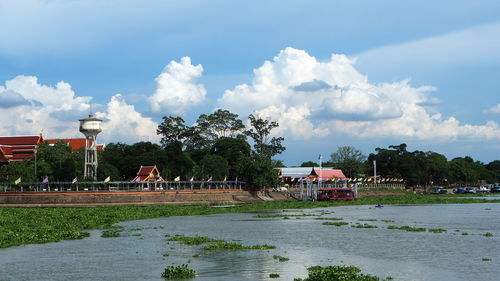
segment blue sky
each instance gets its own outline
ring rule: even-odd
[[[285,136],[288,150],[280,157],[289,166],[316,159],[318,154],[328,155],[342,145],[353,145],[368,154],[376,148],[406,142],[411,150],[431,150],[445,154],[449,158],[468,155],[485,163],[500,158],[500,2],[496,1],[73,1],[0,1],[0,135],[36,134],[43,130],[44,137],[80,137],[75,120],[92,110],[106,121],[105,130],[99,137],[102,142],[134,142],[142,140],[158,141],[154,128],[164,115],[179,114],[192,124],[200,113],[206,113],[218,108],[228,109],[244,117],[252,112],[281,122],[279,134]]]

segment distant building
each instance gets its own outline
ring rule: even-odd
[[[71,148],[71,151],[74,152],[80,149],[85,147],[85,143],[86,139],[84,138],[74,138],[70,139],[47,139],[44,141],[52,145],[60,141],[67,143]],[[97,150],[101,151],[105,148],[103,144],[97,144]]]
[[[158,169],[156,166],[142,166],[142,164],[137,174],[137,176],[131,181],[136,182],[153,181],[155,182],[160,181],[164,181],[164,179],[162,178]]]
[[[43,136],[39,135],[40,136],[20,136],[0,137],[0,162],[4,163],[16,161],[21,161],[26,159],[30,159],[34,157],[39,144],[44,142]]]
[[[296,182],[299,180],[307,180],[305,179],[314,180],[318,180],[321,176],[321,181],[329,181],[333,179],[338,180],[346,180],[346,177],[340,169],[336,169],[325,167],[321,168],[317,167],[293,167],[291,168],[279,168],[279,175],[282,179],[283,182]]]

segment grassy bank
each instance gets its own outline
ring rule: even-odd
[[[352,202],[300,202],[296,201],[288,202],[270,202],[254,203],[232,208],[211,208],[207,206],[127,206],[105,207],[69,208],[0,208],[0,249],[19,245],[52,242],[63,240],[79,239],[89,236],[84,230],[111,228],[113,224],[123,221],[162,217],[177,216],[203,215],[233,212],[249,212],[267,209],[300,209],[348,205],[431,204],[472,203],[500,203],[498,200],[471,199],[450,195],[443,196],[406,194],[402,196],[363,197]]]

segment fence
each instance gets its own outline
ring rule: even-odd
[[[185,181],[141,182],[115,181],[109,182],[79,182],[75,183],[69,182],[52,182],[48,183],[22,182],[18,184],[8,183],[0,183],[0,193],[33,192],[102,192],[125,191],[178,191],[201,190],[226,190],[243,189],[245,186],[245,182],[235,181]]]

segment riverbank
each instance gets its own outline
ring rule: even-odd
[[[0,208],[0,249],[19,245],[54,242],[62,240],[81,239],[89,236],[84,230],[113,228],[113,224],[123,221],[136,220],[161,217],[203,215],[233,212],[253,212],[268,209],[299,209],[353,205],[426,204],[448,204],[481,203],[486,201],[480,197],[474,199],[457,196],[445,197],[430,195],[422,195],[406,193],[400,196],[365,196],[350,202],[343,201],[317,202],[284,201],[280,202],[275,201],[250,203],[227,208],[214,208],[206,204],[202,205],[181,206],[169,205],[125,206],[92,207],[80,208],[69,207],[59,208],[16,208],[6,207]],[[487,203],[500,203],[500,200],[488,200]]]

